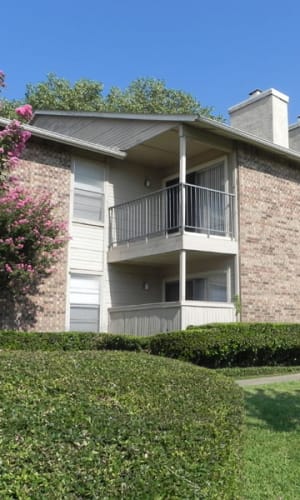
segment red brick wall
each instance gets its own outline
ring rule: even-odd
[[[48,191],[53,201],[58,204],[56,215],[60,220],[68,221],[69,217],[71,166],[71,156],[62,146],[44,143],[35,143],[31,140],[27,147],[22,160],[16,170],[16,175],[23,181],[26,186],[39,191]],[[23,318],[19,327],[23,330],[48,331],[65,331],[66,293],[67,277],[68,245],[66,245],[61,254],[60,259],[53,274],[44,281],[37,296],[29,299],[29,305],[24,304],[23,311],[28,306],[28,315]],[[10,328],[15,327],[16,311],[10,310],[10,314],[3,307],[0,315],[0,327]],[[30,321],[30,301],[36,306],[35,317],[34,321]]]
[[[267,321],[300,322],[300,168],[294,166],[251,148],[239,148],[237,158],[238,162],[239,222],[240,256],[240,290],[242,306],[242,321],[260,322]]]

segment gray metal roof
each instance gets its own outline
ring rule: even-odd
[[[172,128],[178,124],[178,120],[162,120],[136,119],[136,115],[119,119],[119,116],[106,115],[90,116],[81,113],[67,115],[63,114],[57,115],[52,113],[48,115],[37,114],[34,119],[34,123],[41,128],[57,132],[96,144],[100,143],[111,148],[115,147],[121,150],[125,151]]]
[[[45,129],[30,125],[23,125],[24,129],[29,131],[33,136],[63,144],[71,146],[80,149],[102,154],[104,155],[122,159],[122,158],[126,157],[126,153],[121,151],[117,147],[112,148],[102,145],[98,143],[94,143],[72,136],[66,135]],[[12,121],[4,118],[0,118],[0,126],[6,126]]]
[[[279,146],[269,141],[239,129],[230,126],[219,121],[195,115],[162,115],[111,113],[101,113],[46,111],[37,111],[33,121],[42,128],[59,132],[97,144],[101,140],[102,144],[111,147],[115,146],[125,151],[181,124],[185,124],[221,137],[250,144],[285,158],[300,162],[300,153],[292,149]]]

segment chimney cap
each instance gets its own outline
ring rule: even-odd
[[[262,93],[262,90],[257,88],[258,89],[255,89],[250,92],[249,91],[249,96],[252,97],[253,97]]]

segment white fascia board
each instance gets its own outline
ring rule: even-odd
[[[106,118],[110,119],[131,120],[139,120],[143,121],[148,120],[152,121],[187,122],[192,122],[196,120],[198,115],[182,114],[149,114],[127,113],[91,112],[69,111],[55,111],[39,110],[34,113],[33,123],[35,116],[54,116],[69,117]]]

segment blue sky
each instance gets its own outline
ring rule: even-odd
[[[290,96],[289,114],[291,123],[295,122],[300,110],[299,28],[300,12],[300,1],[288,0],[284,2],[228,0],[165,0],[146,2],[135,0],[113,0],[106,2],[99,0],[28,0],[24,2],[3,2],[0,9],[2,47],[0,61],[0,67],[7,75],[8,88],[3,95],[9,98],[23,97],[26,83],[36,83],[45,79],[47,73],[52,72],[73,82],[82,77],[102,81],[107,90],[113,85],[124,87],[137,77],[148,76],[165,79],[168,86],[190,92],[204,105],[213,105],[217,114],[227,117],[227,108],[247,98],[249,92],[257,87],[263,90],[273,87]]]

